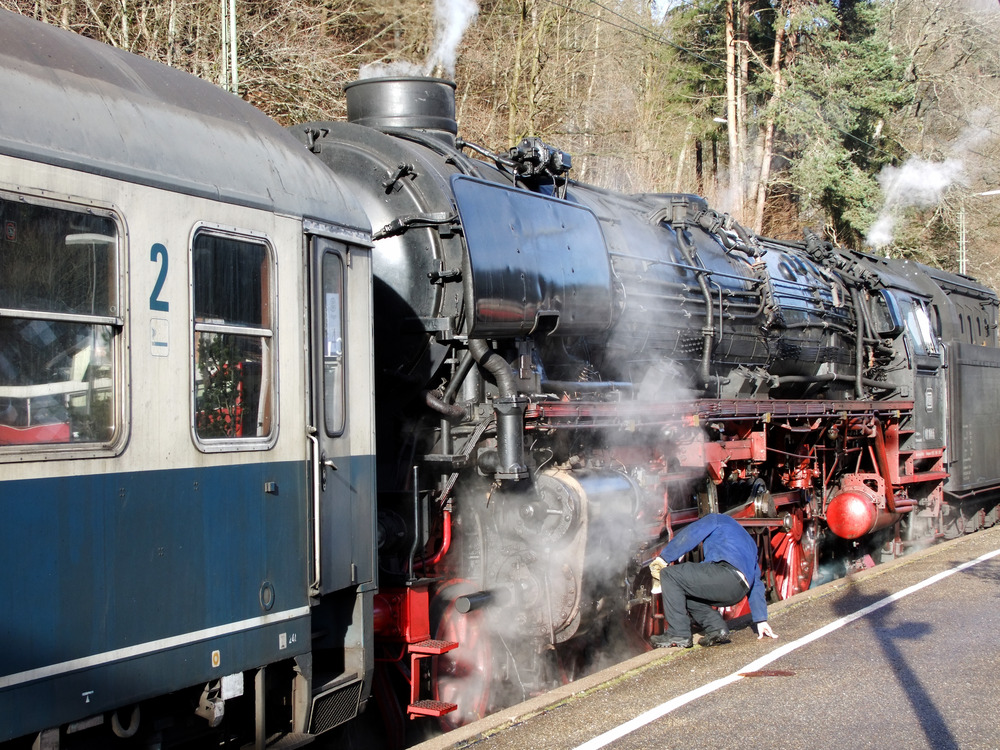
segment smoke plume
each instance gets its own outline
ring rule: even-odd
[[[964,164],[959,158],[949,158],[941,162],[932,162],[914,156],[899,167],[885,166],[877,178],[885,198],[882,210],[866,237],[867,244],[877,249],[892,244],[894,229],[902,210],[909,207],[928,208],[940,202],[946,191],[952,184],[964,177]]]
[[[983,124],[974,124],[964,129],[950,148],[947,159],[937,162],[915,157],[910,158],[901,167],[885,166],[877,178],[884,196],[884,203],[878,217],[866,236],[867,244],[875,248],[882,248],[892,243],[894,230],[903,210],[910,207],[929,208],[940,203],[947,190],[956,183],[964,183],[967,179],[964,160],[965,155],[975,149],[992,134]],[[985,108],[974,113],[970,118],[976,123],[988,123],[992,118],[992,113]]]
[[[454,78],[458,49],[465,32],[478,15],[478,6],[476,0],[434,0],[434,22],[435,30],[433,47],[424,62],[420,65],[404,61],[389,63],[376,63],[362,66],[358,74],[360,78],[395,76],[424,76],[433,75],[439,77]]]
[[[458,48],[466,30],[478,14],[478,6],[476,0],[435,0],[435,40],[434,47],[425,64],[425,70],[429,75],[439,66],[447,77],[454,77]]]

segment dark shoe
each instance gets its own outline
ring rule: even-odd
[[[691,648],[693,645],[693,640],[690,636],[686,639],[679,637],[673,637],[665,635],[655,635],[650,637],[650,643],[656,648]]]
[[[712,633],[707,633],[703,635],[699,642],[700,646],[706,647],[724,644],[731,642],[730,633],[729,629],[725,629]]]

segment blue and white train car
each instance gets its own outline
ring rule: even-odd
[[[220,741],[323,731],[354,716],[371,692],[371,613],[375,585],[370,226],[363,212],[318,159],[276,124],[238,98],[182,72],[10,13],[0,12],[0,592],[0,741],[27,736],[50,748],[87,736],[153,736],[166,748],[171,738],[214,727]]]

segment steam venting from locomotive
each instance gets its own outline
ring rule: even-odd
[[[885,166],[879,174],[878,180],[885,197],[884,205],[876,221],[867,234],[866,241],[871,247],[882,248],[892,243],[896,224],[901,211],[908,207],[927,208],[938,204],[950,186],[964,177],[964,164],[960,159],[950,158],[938,163],[915,157],[907,160],[901,167]]]
[[[873,248],[884,248],[893,242],[895,228],[905,208],[929,208],[939,204],[953,185],[966,183],[968,176],[965,163],[965,156],[992,135],[983,124],[991,119],[993,113],[984,108],[973,113],[972,118],[975,123],[965,128],[948,150],[948,157],[941,161],[933,161],[912,156],[900,166],[886,165],[877,177],[884,197],[883,205],[875,222],[866,234],[866,243]]]
[[[376,77],[411,76],[434,76],[454,78],[458,49],[465,32],[478,15],[479,9],[475,0],[434,0],[434,24],[435,30],[433,46],[425,61],[420,65],[404,61],[385,64],[378,63],[362,66],[358,76],[362,79]]]

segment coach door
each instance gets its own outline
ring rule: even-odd
[[[313,549],[312,572],[314,593],[323,594],[361,584],[374,584],[374,561],[375,516],[371,323],[370,251],[325,236],[310,236],[310,272],[309,345],[311,365],[311,414],[310,418],[311,474],[313,500]]]

